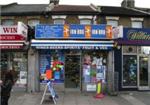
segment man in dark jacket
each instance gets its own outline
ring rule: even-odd
[[[5,78],[3,82],[2,81],[1,90],[1,105],[8,105],[8,102],[10,95],[13,84],[14,84],[13,77],[12,73],[9,71],[7,71],[5,75]]]

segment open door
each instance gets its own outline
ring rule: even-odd
[[[137,81],[139,81],[138,85],[139,83],[138,89],[141,90],[150,90],[150,74],[149,76],[150,72],[150,67],[149,69],[150,65],[150,57],[148,56],[139,56],[139,74],[138,72],[139,76],[139,80]]]
[[[67,89],[76,90],[80,90],[80,55],[66,55],[65,62],[65,88]]]

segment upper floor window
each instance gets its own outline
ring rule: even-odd
[[[132,21],[132,28],[142,28],[142,22],[140,21]]]
[[[117,27],[118,25],[118,23],[119,17],[106,16],[108,17],[106,17],[107,25],[111,25],[113,27]]]
[[[131,27],[134,28],[142,28],[143,26],[143,18],[131,18]]]
[[[107,23],[107,25],[111,25],[113,27],[117,27],[118,25],[118,21],[116,20],[108,20]]]
[[[83,19],[85,20],[80,20],[80,24],[89,24],[87,25],[91,24],[91,20],[87,19]]]
[[[34,27],[38,24],[40,24],[40,20],[36,19],[31,19],[29,20],[28,21],[28,25],[32,27]]]
[[[2,19],[2,25],[14,25],[14,20],[12,19]]]
[[[54,24],[64,24],[65,23],[64,19],[55,19],[54,22]]]
[[[80,24],[89,24],[87,25],[92,24],[92,22],[93,16],[89,15],[90,16],[79,15],[78,17],[80,20]]]
[[[52,18],[54,20],[54,24],[65,24],[65,20],[67,16],[65,15],[53,15]]]

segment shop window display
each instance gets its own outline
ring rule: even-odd
[[[60,83],[64,82],[64,58],[63,53],[55,50],[56,51],[41,51],[40,54],[40,81],[41,83],[46,82],[47,82],[46,72],[49,72],[49,80],[54,80],[55,83]]]
[[[23,52],[3,52],[2,55],[1,64],[1,68],[2,72],[5,72],[7,70],[11,70],[13,74],[14,78],[14,79],[16,82],[15,86],[24,87],[26,87],[27,81],[27,54]]]
[[[26,86],[27,82],[27,54],[19,52],[14,53],[12,54],[13,56],[11,60],[12,60],[12,65],[13,67],[12,68],[17,72],[18,76],[17,78],[18,78],[16,82],[16,84],[18,84],[20,86]]]
[[[107,82],[106,81],[106,72],[107,66],[106,68],[107,64],[107,53],[105,52],[86,52],[84,53],[83,64],[83,81],[86,85],[87,83],[87,88],[88,86],[88,84],[96,84],[97,81],[102,80],[103,83]]]
[[[137,56],[135,55],[124,55],[123,58],[123,86],[137,86]]]

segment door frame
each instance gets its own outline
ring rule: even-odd
[[[138,63],[138,68],[137,66],[138,70],[137,78],[138,80],[137,79],[138,86],[138,90],[150,90],[150,55],[140,54],[138,56],[138,61],[137,59]],[[140,63],[139,65],[140,61],[140,57],[148,57],[148,86],[140,86]]]
[[[66,62],[66,58],[68,55],[72,56],[70,55],[75,56],[79,56],[80,58],[80,62],[79,60],[80,66],[79,69],[80,67],[79,72],[79,77],[80,75],[79,80],[80,80],[79,83],[79,88],[66,88],[65,86],[66,82],[64,78],[64,87],[65,91],[82,91],[82,56],[81,52],[79,53],[74,54],[76,53],[73,54],[66,54],[65,52],[65,64]],[[65,75],[66,77],[65,73],[66,71],[65,68],[67,67],[64,67],[64,76],[66,79]]]

